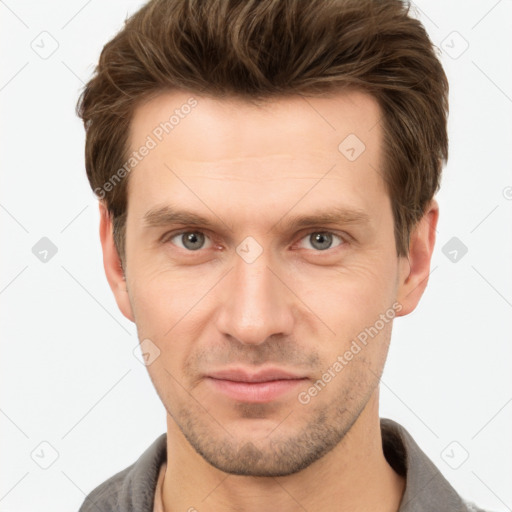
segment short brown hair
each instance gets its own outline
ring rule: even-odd
[[[103,187],[127,159],[130,123],[135,109],[145,99],[161,92],[181,89],[196,94],[222,98],[237,97],[249,101],[296,94],[319,96],[349,86],[368,92],[378,100],[382,113],[384,163],[383,174],[391,200],[394,218],[396,249],[399,256],[407,256],[410,231],[422,216],[429,201],[439,189],[441,170],[448,157],[447,119],[448,111],[448,82],[435,50],[422,24],[409,15],[410,5],[399,0],[152,0],[125,21],[125,26],[103,49],[93,77],[86,85],[78,101],[77,113],[83,120],[86,131],[85,164],[90,186],[105,203],[113,222],[116,247],[123,262],[127,196],[127,177],[106,191]]]

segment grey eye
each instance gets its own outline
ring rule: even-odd
[[[307,243],[310,247],[301,246],[308,249],[312,248],[318,251],[324,251],[343,244],[344,240],[339,236],[333,233],[320,231],[316,231],[309,234],[302,239],[302,244]],[[335,243],[335,239],[338,239],[338,242],[333,247],[333,240]]]
[[[195,251],[203,248],[205,241],[206,236],[202,233],[197,231],[190,232],[184,232],[176,235],[171,239],[177,239],[180,243],[176,244],[181,247],[191,251]]]
[[[310,236],[310,242],[313,247],[319,250],[325,250],[329,248],[332,244],[333,239],[332,234],[319,232],[320,233],[312,233]]]

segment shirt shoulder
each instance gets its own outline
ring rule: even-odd
[[[134,464],[117,473],[101,484],[88,494],[78,512],[152,512],[157,481],[161,465],[166,461],[166,434],[164,433],[156,439]]]
[[[444,477],[440,471],[420,448],[406,429],[393,420],[381,418],[380,422],[381,428],[383,452],[388,462],[396,472],[405,478],[406,484],[400,507],[398,512],[487,512],[474,504],[462,498]]]

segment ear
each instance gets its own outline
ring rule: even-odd
[[[125,277],[120,258],[115,245],[113,235],[113,227],[111,218],[105,205],[101,202],[99,203],[100,221],[100,229],[99,229],[103,255],[103,262],[107,280],[114,295],[118,306],[124,316],[133,322],[135,321],[127,289]]]
[[[408,257],[401,257],[400,260],[399,284],[397,300],[402,306],[401,312],[397,312],[397,316],[403,316],[408,314],[414,310],[419,302],[427,285],[430,271],[430,265],[435,243],[436,235],[436,229],[439,213],[439,207],[437,201],[432,199],[426,209],[424,214],[413,230],[410,236]]]

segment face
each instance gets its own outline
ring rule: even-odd
[[[150,354],[149,374],[169,416],[169,422],[207,462],[227,473],[258,476],[282,476],[300,471],[337,446],[375,394],[388,350],[393,318],[411,309],[415,296],[405,299],[412,263],[396,255],[391,203],[382,178],[382,136],[379,106],[373,98],[361,92],[342,93],[326,98],[287,97],[257,106],[234,100],[220,100],[174,92],[155,97],[135,110],[130,139],[132,151],[149,142],[148,135],[156,143],[130,172],[126,232],[126,283],[110,268],[107,272],[122,312],[136,323],[139,337]],[[177,112],[171,129],[162,130],[172,113]]]

